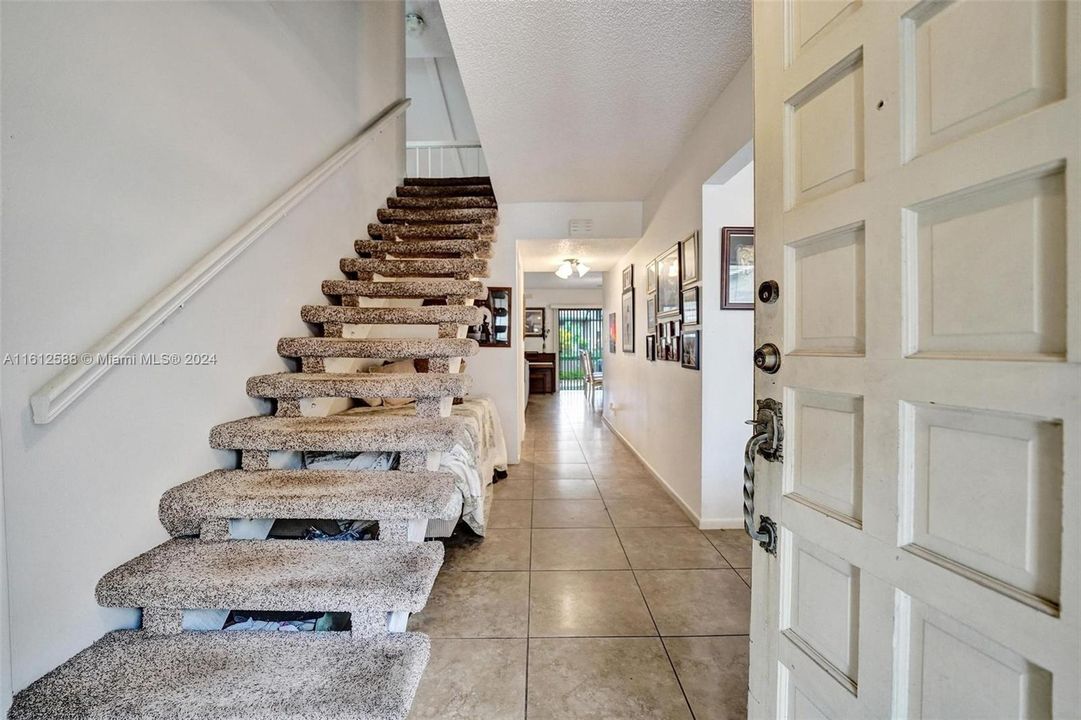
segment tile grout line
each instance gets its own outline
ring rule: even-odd
[[[663,636],[662,636],[648,601],[645,597],[637,577],[637,573],[632,568],[631,572],[642,599],[656,631],[656,636],[660,644],[675,678],[688,710],[693,720],[696,718],[681,680],[672,660]],[[620,542],[622,548],[622,539]]]

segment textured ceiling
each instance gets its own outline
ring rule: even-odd
[[[506,202],[612,200],[642,200],[701,116],[751,54],[750,0],[711,2],[680,0],[613,0],[513,2],[486,0],[441,0],[442,11],[500,200]]]
[[[625,238],[621,239],[531,239],[518,241],[518,249],[523,272],[554,272],[563,259],[577,259],[585,263],[591,270],[586,276],[607,271],[635,245],[639,238]]]
[[[590,290],[595,289],[600,290],[603,286],[603,273],[590,271],[585,277],[579,277],[575,276],[565,279],[560,278],[552,272],[533,272],[525,273],[523,286],[526,292],[533,289]]]

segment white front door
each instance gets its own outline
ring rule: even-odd
[[[757,461],[756,527],[764,514],[779,527],[776,557],[756,548],[754,559],[750,714],[755,718],[1081,718],[1081,108],[1081,2],[917,2],[778,0],[754,5],[757,280],[777,280],[780,300],[756,306],[756,343],[774,343],[782,353],[779,373],[756,372],[756,398],[782,402],[784,432],[783,462]]]

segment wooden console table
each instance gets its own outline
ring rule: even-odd
[[[525,357],[529,365],[529,394],[547,394],[554,393],[556,389],[556,358],[555,353],[532,352],[526,352]]]

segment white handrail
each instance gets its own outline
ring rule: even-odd
[[[353,138],[194,264],[80,356],[90,361],[72,365],[41,387],[30,399],[34,422],[39,425],[51,422],[117,363],[99,360],[128,353],[189,299],[348,161],[382,129],[406,110],[411,101],[407,98],[392,105],[366,126]]]

